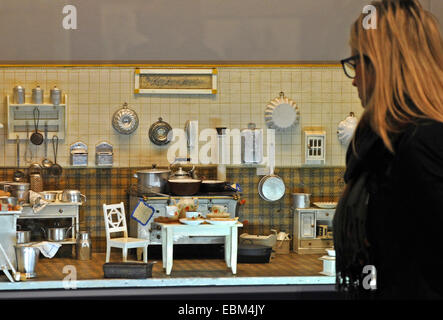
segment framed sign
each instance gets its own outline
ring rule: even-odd
[[[210,68],[208,69],[136,69],[135,74],[135,94],[153,93],[156,94],[217,94],[217,68]]]

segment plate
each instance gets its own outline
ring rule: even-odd
[[[337,204],[337,202],[314,202],[313,204],[320,208],[329,209],[336,208]]]
[[[237,219],[221,218],[213,218],[211,219],[207,219],[206,222],[211,224],[214,225],[233,225],[237,223]]]
[[[206,218],[210,219],[213,218],[228,218],[230,217],[230,213],[220,213],[222,214],[218,213],[219,214],[211,213],[207,213],[206,216]]]
[[[206,221],[203,219],[189,219],[183,218],[178,220],[180,221],[180,222],[187,225],[199,225]]]

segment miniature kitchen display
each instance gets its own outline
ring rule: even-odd
[[[61,287],[60,270],[55,270],[60,263],[74,266],[81,281],[97,280],[110,281],[121,279],[139,281],[139,285],[148,284],[151,278],[160,278],[180,286],[184,280],[197,277],[202,281],[248,279],[263,277],[272,283],[274,278],[306,277],[333,284],[335,260],[333,253],[333,220],[336,202],[343,187],[341,162],[345,144],[344,135],[349,136],[354,117],[340,124],[340,134],[328,134],[337,130],[337,119],[343,119],[345,114],[338,114],[333,121],[314,123],[315,116],[292,91],[286,90],[277,98],[263,98],[259,109],[254,116],[238,123],[228,119],[225,112],[216,112],[204,94],[198,97],[213,111],[209,126],[203,106],[195,107],[192,100],[182,108],[188,112],[178,117],[162,100],[170,98],[163,93],[156,96],[158,107],[148,102],[142,107],[139,101],[146,101],[148,93],[133,94],[137,100],[128,97],[116,102],[102,115],[103,107],[81,113],[76,94],[64,89],[66,82],[48,85],[39,81],[38,86],[16,85],[6,100],[7,122],[0,132],[8,145],[8,156],[0,159],[5,168],[0,174],[0,188],[2,195],[0,258],[3,283],[24,285],[28,282],[54,281]],[[225,97],[222,84],[213,95]],[[217,80],[226,81],[225,74],[217,72]],[[205,142],[202,138],[203,132],[211,132]],[[206,156],[211,160],[203,165],[202,156]],[[113,68],[101,70],[109,76]],[[308,125],[303,121],[306,117],[312,120]],[[335,73],[334,67],[323,72]],[[130,76],[136,69],[127,69]],[[104,207],[112,209],[105,215]],[[128,78],[122,72],[119,79]],[[67,95],[74,97],[67,103]],[[118,207],[120,216],[113,210]]]
[[[287,285],[334,284],[335,264],[332,223],[337,202],[344,187],[343,177],[346,151],[361,113],[352,85],[343,80],[340,65],[278,66],[248,65],[191,67],[126,65],[52,66],[27,67],[17,70],[6,67],[0,68],[0,81],[5,87],[5,102],[0,117],[0,267],[0,291],[49,285],[57,289],[63,288],[63,266],[75,267],[78,288],[113,287],[186,286],[281,284]]]
[[[67,96],[72,94],[60,84],[48,86],[43,83],[30,87],[15,85],[12,98],[7,97],[8,126],[0,129],[10,146],[7,163],[12,166],[1,173],[0,188],[3,192],[1,244],[4,250],[0,257],[5,282],[58,281],[49,270],[57,265],[56,260],[75,265],[80,277],[84,277],[87,263],[101,272],[92,274],[95,279],[131,279],[145,282],[154,277],[176,281],[196,276],[201,278],[301,276],[330,278],[334,276],[333,237],[332,221],[337,200],[342,189],[341,170],[328,165],[341,163],[327,150],[344,147],[342,135],[325,135],[332,130],[336,130],[336,122],[305,126],[303,120],[307,110],[302,103],[285,97],[294,94],[281,92],[278,98],[263,99],[261,109],[256,116],[238,125],[225,120],[223,113],[214,113],[211,137],[207,142],[200,139],[207,123],[198,112],[178,118],[172,113],[163,111],[147,115],[136,101],[114,103],[105,117],[98,113],[84,115],[80,112],[71,113],[71,108],[78,108],[76,101],[68,107]],[[123,215],[104,215],[103,206],[111,208],[119,206]],[[202,164],[199,158],[203,147],[210,151],[208,164]],[[168,152],[178,146],[177,137],[182,137],[183,149],[178,148],[172,161]],[[163,109],[162,99],[168,95],[157,96]],[[215,95],[226,95],[220,88]],[[67,125],[66,116],[74,120]],[[138,99],[144,99],[144,94],[138,94]],[[29,98],[25,90],[32,92]]]

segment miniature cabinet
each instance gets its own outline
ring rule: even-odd
[[[294,220],[293,229],[293,251],[299,254],[321,254],[325,252],[325,249],[333,247],[333,227],[332,223],[335,211],[335,209],[306,208],[308,209],[293,209]]]

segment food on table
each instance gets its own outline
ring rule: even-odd
[[[0,197],[10,197],[11,195],[10,193],[2,190],[0,190]]]

